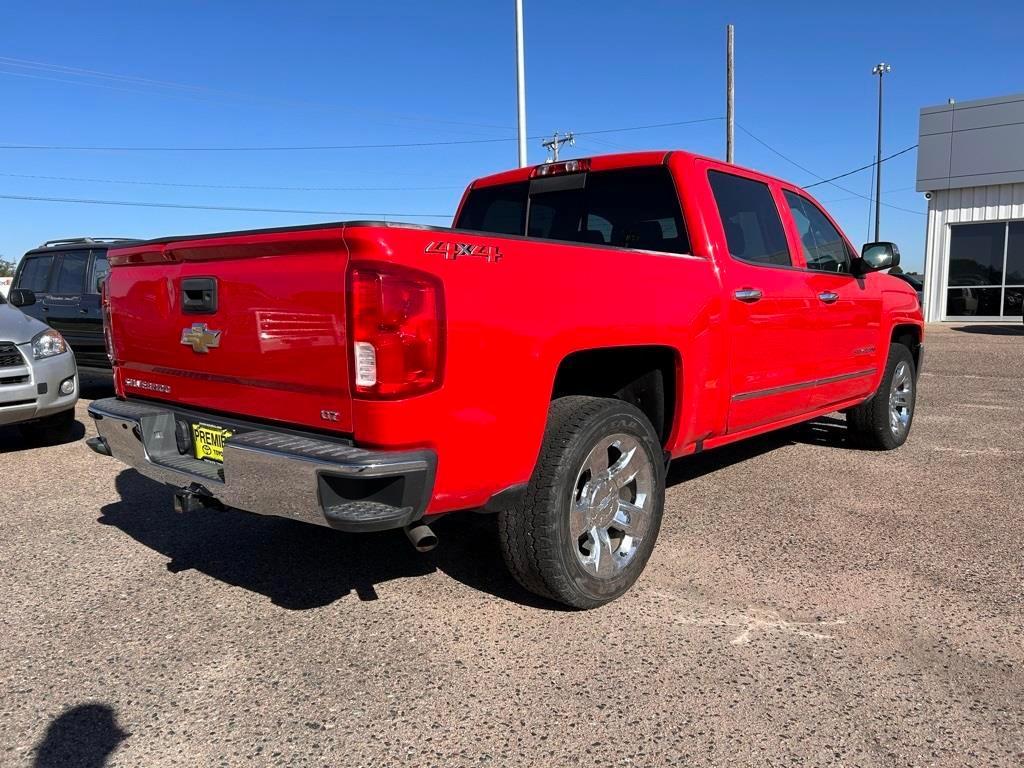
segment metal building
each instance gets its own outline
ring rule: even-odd
[[[1024,94],[949,104],[921,109],[916,189],[928,198],[927,230],[925,260],[925,312],[927,321],[1008,320],[1020,321],[1024,304]]]

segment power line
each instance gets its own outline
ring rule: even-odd
[[[804,186],[803,188],[806,189],[826,183],[830,183],[835,180],[849,176],[867,169],[875,165],[873,162],[869,164],[830,178]],[[915,144],[907,147],[895,153],[889,155],[882,158],[883,163],[917,148],[919,144]]]
[[[838,179],[866,169],[872,167],[874,163],[869,164],[849,172],[827,179],[792,159],[758,137],[737,122],[738,127],[749,136],[773,153],[798,168],[820,180],[814,184],[806,185],[801,188],[806,189],[826,183],[856,197],[873,202],[873,199],[848,188],[834,183],[834,179]],[[926,216],[924,212],[898,206],[883,202],[881,204],[889,208],[922,216]],[[918,145],[913,145],[883,159],[883,162],[913,149]]]
[[[219,206],[190,204],[108,200],[75,198],[31,196],[0,194],[0,199],[20,201],[32,201],[120,206],[237,212],[281,213],[288,214],[321,215],[335,215],[377,218],[437,218],[446,219],[451,218],[451,214],[397,213],[315,210]]]
[[[861,198],[854,196],[846,196],[848,197],[832,198],[821,198],[817,201],[824,204],[839,202],[842,202]],[[901,192],[916,189],[912,186],[903,187],[885,190],[883,190],[883,195],[895,194]]]
[[[180,183],[152,181],[83,177],[24,174],[0,172],[0,176],[14,178],[61,181],[152,186],[179,188],[244,190],[277,191],[414,191],[463,189],[465,185],[429,186],[400,186],[388,187],[366,186],[284,186],[262,185],[243,185]]]
[[[509,130],[509,126],[445,119],[430,115],[417,115],[385,112],[305,100],[271,98],[225,89],[115,73],[25,59],[0,56],[0,66],[54,74],[65,77],[47,77],[46,75],[0,70],[0,74],[118,90],[130,93],[147,93],[137,88],[174,91],[179,95],[205,100],[229,98],[254,104],[276,107],[297,107],[333,110],[388,119]],[[122,88],[102,82],[90,82],[90,78],[96,80],[104,80],[135,88]],[[77,80],[64,78],[83,78]]]
[[[594,135],[612,133],[617,133],[679,126],[711,122],[725,119],[718,115],[718,117],[711,117],[669,122],[651,124],[628,127],[574,132],[575,136]],[[541,137],[532,137],[535,138],[543,138]]]
[[[515,137],[502,138],[490,138],[411,142],[332,145],[231,146],[202,146],[198,147],[176,146],[112,146],[0,144],[0,149],[17,150],[109,151],[114,152],[253,152],[393,149],[475,145],[515,142]],[[577,136],[606,134],[674,127],[707,122],[724,119],[720,117],[713,117],[644,125],[575,132]],[[527,137],[533,140],[545,139],[545,134]]]

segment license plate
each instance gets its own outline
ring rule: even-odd
[[[194,449],[195,457],[223,464],[223,450],[225,440],[232,436],[232,432],[226,429],[203,424],[193,424]]]

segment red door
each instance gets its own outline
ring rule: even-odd
[[[729,309],[730,344],[730,402],[727,431],[734,433],[778,422],[805,413],[809,408],[809,385],[813,382],[816,359],[814,353],[815,331],[811,316],[813,304],[805,273],[793,259],[780,214],[780,194],[762,178],[730,167],[712,167],[708,174],[722,229],[721,242],[729,252],[718,259]]]
[[[879,327],[881,320],[881,299],[875,279],[851,274],[853,250],[834,222],[809,198],[791,189],[783,189],[791,240],[800,251],[806,265],[805,280],[813,305],[811,316],[815,331],[816,368],[815,383],[809,394],[809,406],[813,411],[869,394],[877,372]]]

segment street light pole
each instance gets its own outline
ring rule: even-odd
[[[872,74],[878,76],[878,113],[877,146],[875,176],[876,187],[875,194],[875,234],[874,238],[876,242],[880,240],[880,207],[881,185],[882,139],[883,76],[891,71],[891,66],[885,62],[881,62],[872,69]]]
[[[516,50],[517,82],[518,151],[519,168],[527,166],[525,76],[523,19],[523,0],[515,0]]]
[[[726,117],[726,163],[734,163],[734,97],[735,93],[734,84],[734,28],[733,24],[727,24],[727,94]]]

